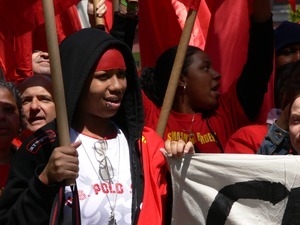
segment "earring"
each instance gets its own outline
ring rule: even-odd
[[[184,89],[183,91],[185,94],[186,89],[186,85],[184,85],[183,88]]]

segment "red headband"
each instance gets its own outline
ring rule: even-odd
[[[97,71],[103,71],[115,69],[121,69],[125,70],[126,68],[124,58],[122,54],[119,51],[115,49],[109,49],[103,54],[100,60],[97,65],[96,70]]]

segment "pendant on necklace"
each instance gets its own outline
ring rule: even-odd
[[[191,133],[187,136],[189,136],[189,139],[193,139],[194,137],[194,133]]]
[[[110,215],[108,223],[108,225],[117,225],[114,213],[115,212],[111,212]]]

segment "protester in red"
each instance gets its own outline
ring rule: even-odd
[[[283,21],[274,31],[275,39],[275,67],[274,98],[275,107],[269,112],[266,124],[251,125],[243,127],[234,133],[230,138],[227,143],[225,150],[226,153],[246,153],[251,154],[256,153],[259,148],[260,148],[263,141],[268,132],[270,126],[278,118],[281,113],[287,106],[289,99],[286,98],[287,92],[291,91],[291,84],[295,84],[298,74],[298,63],[300,59],[300,24],[287,21]],[[288,128],[287,122],[283,128],[284,129]],[[295,82],[291,82],[291,78],[295,80]]]
[[[173,140],[183,139],[185,142],[190,141],[194,143],[196,151],[206,153],[223,153],[228,137],[239,128],[248,124],[255,119],[260,110],[264,96],[267,90],[268,82],[272,71],[273,57],[273,31],[270,4],[268,0],[257,0],[253,2],[253,13],[251,19],[251,24],[248,57],[247,62],[238,80],[234,82],[227,92],[221,95],[219,91],[221,83],[221,75],[216,72],[208,55],[200,49],[192,46],[188,46],[177,88],[173,104],[164,134],[164,139]],[[146,125],[153,128],[156,128],[167,86],[176,54],[177,47],[168,49],[159,58],[154,69],[144,69],[141,76],[142,87],[145,93],[144,97],[145,117]]]

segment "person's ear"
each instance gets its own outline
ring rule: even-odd
[[[182,75],[180,75],[178,83],[178,86],[185,87],[187,86],[186,77]]]

